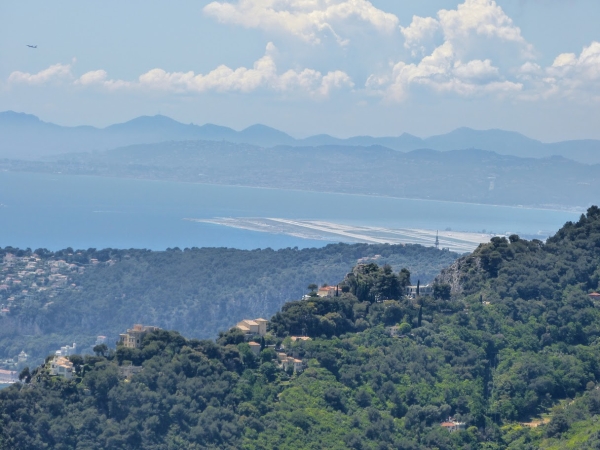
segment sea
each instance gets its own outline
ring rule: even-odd
[[[193,222],[185,219],[208,219],[218,217],[250,217],[321,220],[335,223],[393,228],[412,228],[505,234],[512,233],[543,238],[552,234],[566,222],[577,220],[582,211],[568,211],[396,198],[349,194],[322,193],[306,191],[100,177],[34,173],[0,172],[0,246],[5,247],[60,249],[143,248],[158,250],[177,247],[226,247],[243,249],[300,247],[323,247],[328,241],[239,229],[214,224]]]

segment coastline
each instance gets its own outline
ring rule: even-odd
[[[108,176],[89,174],[76,174],[57,172],[6,170],[2,170],[1,173],[38,174],[62,176],[88,178],[95,178],[119,180],[132,180],[152,182],[195,185],[208,186],[213,186],[267,190],[309,193],[315,193],[346,196],[358,196],[362,197],[437,203],[498,207],[512,209],[538,210],[545,211],[576,213],[584,213],[587,207],[577,206],[551,207],[540,205],[513,205],[490,203],[482,203],[451,200],[411,197],[399,197],[379,194],[357,193],[353,193],[325,190],[316,190],[241,184],[213,183],[139,177],[130,177]]]

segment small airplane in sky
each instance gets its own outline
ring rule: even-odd
[[[31,45],[27,44],[27,47],[32,48],[37,48],[37,45]]]

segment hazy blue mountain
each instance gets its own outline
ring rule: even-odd
[[[294,145],[296,140],[287,134],[273,128],[263,125],[257,124],[249,127],[243,130],[229,140],[233,142],[255,144],[269,147],[279,145]]]
[[[495,129],[487,130],[474,130],[469,128],[463,127],[442,135],[433,136],[428,138],[423,141],[426,147],[444,151],[449,150],[474,148],[494,151],[501,154],[511,154],[517,156],[536,157],[553,156],[548,151],[544,151],[545,144],[541,142],[527,137],[519,133]],[[526,154],[521,154],[520,149],[526,149]]]
[[[600,140],[576,140],[554,143],[544,143],[515,132],[500,130],[475,130],[468,128],[460,128],[451,132],[423,139],[406,133],[396,137],[381,137],[359,136],[343,139],[324,134],[297,140],[285,133],[264,125],[257,124],[240,131],[226,127],[209,124],[202,125],[184,124],[164,116],[142,116],[123,123],[112,125],[102,129],[89,126],[65,127],[41,121],[36,116],[8,111],[0,114],[0,158],[34,159],[54,154],[103,150],[137,144],[148,144],[169,141],[199,140],[224,141],[270,147],[281,145],[309,147],[332,145],[353,146],[381,146],[404,152],[425,148],[442,151],[476,148],[506,155],[539,158],[557,155],[587,164],[600,163]]]
[[[235,143],[246,143],[269,147],[282,144],[293,145],[295,141],[292,137],[282,132],[263,125],[254,125],[239,132],[230,128],[211,124],[202,125],[184,124],[162,115],[150,116],[142,116],[123,123],[112,125],[102,129],[89,126],[71,127],[64,127],[42,121],[36,116],[9,111],[0,113],[0,158],[34,159],[56,154],[105,150],[129,145],[157,143],[167,141],[202,140],[227,141]]]

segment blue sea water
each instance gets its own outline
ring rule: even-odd
[[[577,220],[579,213],[560,211],[434,201],[288,190],[80,176],[26,173],[0,172],[0,246],[58,249],[67,248],[145,248],[158,250],[173,247],[230,247],[244,249],[324,246],[328,242],[308,240],[289,236],[263,233],[183,220],[189,218],[240,217],[268,217],[330,221],[340,223],[398,228],[450,229],[459,231],[532,234],[552,233],[569,220]]]

